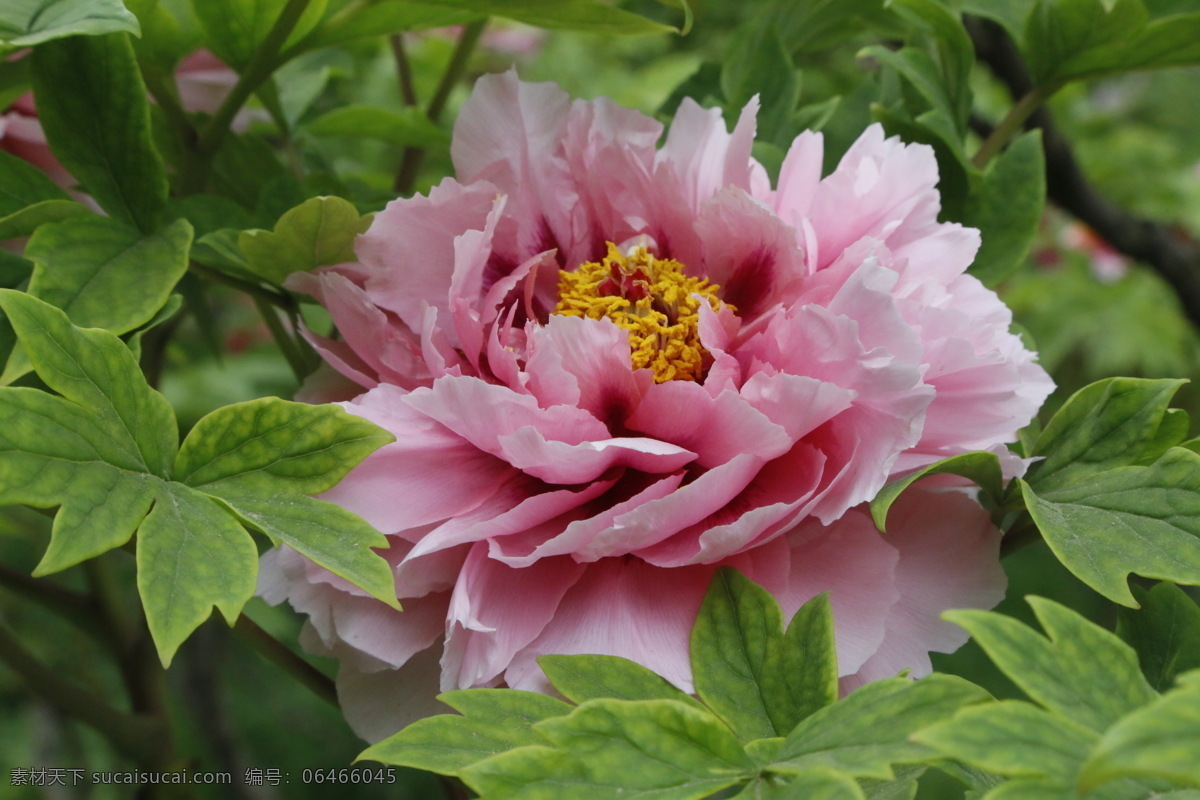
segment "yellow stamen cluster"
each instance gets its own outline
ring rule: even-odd
[[[655,382],[674,380],[700,380],[706,352],[700,344],[698,331],[700,302],[707,302],[714,311],[723,306],[717,295],[719,287],[706,280],[685,275],[682,264],[675,260],[655,258],[645,247],[635,247],[624,254],[610,241],[606,256],[600,261],[583,263],[575,271],[560,271],[559,300],[554,313],[596,319],[607,318],[630,332],[632,367],[653,369]]]

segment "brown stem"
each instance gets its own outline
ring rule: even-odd
[[[1054,124],[1048,110],[1042,107],[1029,116],[1025,127],[1042,129],[1046,162],[1047,194],[1053,203],[1086,224],[1115,249],[1155,270],[1174,290],[1186,314],[1193,324],[1200,328],[1200,243],[1181,228],[1136,216],[1100,194],[1088,179],[1074,156],[1070,143]],[[968,26],[979,57],[1016,98],[1027,96],[1035,87],[1015,45],[1000,26],[987,21],[973,20]]]

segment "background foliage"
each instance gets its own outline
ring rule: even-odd
[[[476,689],[444,697],[462,716],[429,718],[363,755],[396,766],[394,784],[339,785],[341,797],[457,797],[464,789],[416,767],[454,776],[490,797],[598,797],[616,783],[643,797],[864,798],[1123,798],[1200,796],[1200,614],[1190,587],[1200,581],[1200,452],[1187,412],[1200,410],[1192,377],[1200,365],[1200,110],[1200,11],[1191,0],[634,0],[10,0],[0,11],[1,110],[32,89],[52,151],[85,191],[67,191],[17,156],[0,153],[0,502],[0,668],[0,797],[83,796],[75,790],[13,785],[11,769],[39,766],[108,770],[144,767],[230,771],[233,787],[189,787],[191,797],[320,797],[330,786],[300,780],[304,770],[347,768],[363,749],[329,701],[329,665],[298,660],[298,619],[251,598],[258,551],[285,540],[386,600],[387,568],[367,550],[377,534],[336,508],[311,499],[387,439],[374,427],[329,408],[288,403],[317,362],[292,325],[329,323],[281,286],[288,272],[338,262],[388,199],[426,189],[449,172],[449,126],[475,75],[516,65],[525,80],[555,80],[576,97],[604,95],[667,120],[685,95],[734,115],[753,94],[763,100],[755,155],[773,172],[792,138],[805,127],[824,131],[828,169],[870,121],[937,151],[945,217],[982,228],[985,244],[972,271],[1007,300],[1061,387],[1019,447],[1042,460],[1022,481],[1003,487],[993,460],[972,455],[938,467],[978,481],[1005,529],[1010,596],[996,611],[955,614],[974,639],[923,682],[882,681],[837,702],[828,605],[819,599],[785,621],[769,596],[733,572],[717,577],[692,635],[698,698],[687,697],[630,661],[586,656],[544,658],[543,667],[565,699]],[[214,109],[187,109],[173,77],[181,59],[200,48],[213,52],[240,75]],[[129,797],[122,787],[96,786],[90,797]],[[901,484],[875,502],[880,523]]]

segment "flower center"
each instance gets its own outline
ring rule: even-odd
[[[659,383],[671,380],[700,380],[707,352],[700,344],[698,328],[700,303],[707,302],[714,311],[723,305],[717,296],[718,286],[684,274],[682,264],[675,260],[655,258],[645,247],[637,246],[624,253],[609,241],[607,254],[602,260],[581,264],[575,271],[560,271],[559,299],[554,313],[596,319],[607,318],[630,333],[633,368],[650,368]]]

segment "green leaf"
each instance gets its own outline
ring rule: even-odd
[[[1106,732],[1079,774],[1079,786],[1084,791],[1092,790],[1108,781],[1121,778],[1161,779],[1178,784],[1200,787],[1200,707],[1200,683],[1186,683],[1179,688],[1169,692],[1145,707],[1134,711]],[[1200,672],[1191,672],[1192,679],[1200,676]]]
[[[677,32],[675,28],[596,0],[440,0],[436,5],[484,15],[503,17],[534,26],[552,29],[577,30],[608,34],[641,34]]]
[[[1120,467],[1043,496],[1023,481],[1019,482],[1027,508],[1042,535],[1061,562],[1085,583],[1115,602],[1128,606],[1137,605],[1126,583],[1129,573],[1187,584],[1200,584],[1200,456],[1187,449],[1173,448],[1151,466]]]
[[[108,218],[89,215],[43,226],[36,231],[27,244],[26,257],[36,263],[28,293],[65,311],[72,321],[81,327],[95,327],[122,334],[147,323],[164,304],[187,268],[193,229],[186,220],[179,220],[156,232],[145,236]]]
[[[934,674],[918,681],[896,678],[872,682],[858,689],[842,700],[818,711],[804,720],[791,732],[770,768],[775,771],[788,772],[827,767],[858,777],[888,780],[894,777],[891,765],[922,763],[933,755],[931,748],[909,740],[914,732],[949,717],[961,707],[990,699],[982,689],[956,677]]]
[[[857,783],[851,778],[834,770],[815,768],[793,775],[786,776],[787,783],[778,783],[779,778],[773,776],[769,779],[759,779],[752,782],[740,793],[736,796],[736,800],[863,800],[867,797]]]
[[[245,231],[237,239],[248,269],[273,283],[281,284],[291,272],[310,270],[319,266],[354,260],[354,239],[369,227],[373,215],[360,215],[351,203],[339,197],[315,197],[283,214],[271,232],[261,230]]]
[[[720,568],[714,574],[691,635],[691,661],[697,695],[745,741],[786,734],[790,728],[781,726],[798,717],[783,674],[783,636],[781,610],[771,595],[732,568]]]
[[[1026,20],[1038,0],[962,0],[955,5],[962,12],[987,17],[1003,25],[1014,41],[1020,41],[1026,26]]]
[[[1143,30],[1149,18],[1140,0],[1118,0],[1107,10],[1101,0],[1041,0],[1029,15],[1024,35],[1024,54],[1033,77],[1038,85],[1051,85],[1086,73],[1089,64],[1095,64],[1096,57],[1119,50],[1120,40]]]
[[[166,482],[158,489],[154,507],[140,524],[137,543],[138,587],[146,613],[146,620],[164,665],[168,664],[177,649],[211,614],[214,605],[232,626],[246,602],[253,596],[256,583],[258,550],[250,536],[230,513],[203,494],[175,482]]]
[[[992,288],[1009,276],[1024,263],[1038,230],[1046,195],[1044,159],[1040,131],[1031,131],[1017,138],[997,159],[993,160],[981,181],[968,197],[962,221],[966,225],[980,229],[982,238],[980,249],[970,269],[970,273]]]
[[[525,747],[503,753],[464,769],[460,775],[470,787],[490,800],[546,798],[590,800],[609,797],[685,800],[702,797],[739,783],[754,774],[754,766],[733,734],[712,714],[673,700],[629,701],[603,699],[586,702],[567,716],[559,716],[534,725],[534,730],[555,746]]]
[[[945,755],[989,772],[1012,776],[1050,777],[1069,784],[1098,737],[1096,733],[1023,701],[1006,700],[963,709],[953,718],[917,732],[912,738],[936,749]]]
[[[334,405],[317,406],[265,398],[220,408],[200,420],[182,444],[175,463],[176,479],[224,501],[244,522],[267,535],[276,544],[285,543],[322,566],[359,586],[376,598],[398,609],[392,572],[386,561],[373,555],[369,547],[388,547],[386,538],[356,516],[336,506],[307,496],[325,491],[338,483],[351,467],[394,437],[362,418],[353,416]]]
[[[286,6],[288,0],[192,0],[192,8],[206,35],[206,44],[220,59],[238,71],[244,70]],[[311,32],[321,20],[325,10],[326,0],[317,0],[309,3],[297,22],[285,44],[294,44]]]
[[[833,616],[828,594],[821,594],[806,602],[793,617],[786,631],[782,655],[783,676],[791,702],[780,707],[776,712],[776,725],[789,732],[802,720],[819,710],[835,702],[838,697],[838,670]]]
[[[978,485],[992,498],[999,498],[1003,490],[1003,478],[998,457],[993,452],[977,451],[946,458],[887,484],[870,503],[872,517],[879,530],[885,531],[886,516],[891,506],[904,490],[919,480],[932,475],[951,474],[967,478]]]
[[[1165,379],[1110,378],[1091,384],[1072,395],[1047,424],[1036,440],[1030,455],[1044,459],[1031,467],[1025,481],[1043,495],[1107,469],[1135,464],[1153,444],[1171,399],[1185,381]]]
[[[464,24],[479,18],[478,14],[432,2],[372,2],[368,3],[351,3],[332,15],[306,37],[291,48],[290,53],[294,55],[299,52],[343,44],[364,38],[372,38],[407,32]]]
[[[227,490],[254,490],[265,495],[270,492],[298,495],[316,494],[331,488],[349,471],[349,467],[394,438],[363,418],[351,415],[334,405],[316,406],[270,398],[263,398],[220,408],[199,421],[183,443],[175,461],[176,480],[217,495]]]
[[[998,613],[973,610],[946,611],[944,618],[965,628],[1000,669],[1030,697],[1052,712],[1098,733],[1102,732],[1123,715],[1151,701],[1157,695],[1143,677],[1132,649],[1114,635],[1063,606],[1043,598],[1029,597],[1029,602],[1049,637],[1044,637],[1015,619]]]
[[[721,85],[727,108],[740,110],[754,95],[758,95],[761,106],[758,122],[758,137],[759,142],[790,143],[796,132],[791,125],[791,119],[800,98],[800,76],[776,29],[767,22],[759,21],[737,32],[732,38],[721,70]]]
[[[27,294],[0,289],[0,303],[40,379],[60,396],[29,388],[0,387],[0,504],[19,503],[46,508],[58,506],[48,548],[34,575],[47,575],[123,544],[138,530],[138,584],[148,624],[163,664],[168,665],[181,642],[217,607],[231,622],[254,591],[258,551],[238,517],[279,541],[285,541],[395,606],[389,567],[366,549],[384,538],[349,513],[302,494],[330,487],[378,445],[392,438],[336,407],[313,407],[267,399],[220,410],[199,422],[178,456],[180,470],[196,487],[172,480],[179,442],[175,416],[164,398],[148,386],[129,349],[110,331],[74,327],[62,311]]]
[[[700,709],[704,706],[657,674],[637,663],[621,657],[595,654],[580,655],[546,655],[538,657],[537,662],[558,692],[575,703],[604,698],[627,700],[667,699],[682,702]]]
[[[396,734],[374,745],[359,755],[358,760],[373,760],[388,764],[413,767],[456,776],[466,767],[498,754],[524,746],[545,744],[546,740],[532,730],[535,723],[570,713],[572,706],[542,694],[508,689],[473,689],[442,693],[438,698],[464,715],[441,715],[419,720]]]
[[[4,151],[0,151],[0,222],[10,215],[36,203],[47,200],[65,200],[69,199],[66,193],[43,172],[28,162]]]
[[[347,105],[335,109],[321,116],[304,126],[304,130],[311,135],[321,137],[373,138],[404,146],[446,146],[449,142],[449,134],[430,121],[424,111],[418,108],[405,108],[400,112],[367,105]]]
[[[147,234],[156,229],[167,199],[167,181],[161,158],[151,142],[149,102],[131,45],[125,33],[94,37],[79,37],[47,43],[33,50],[34,86],[40,121],[56,158],[80,181],[84,189],[114,218],[131,223]]]
[[[54,39],[78,35],[91,36],[110,33],[128,32],[138,36],[140,32],[137,18],[126,9],[120,0],[6,0],[0,11],[0,45],[15,48],[31,47]]]
[[[1030,15],[1025,35],[1026,57],[1039,84],[1048,85],[1124,71],[1161,68],[1200,63],[1200,13],[1191,8],[1188,13],[1171,13],[1152,20],[1142,0],[1118,0],[1107,10],[1099,0],[1043,0]]]
[[[1148,591],[1134,587],[1135,596],[1141,606],[1140,610],[1121,609],[1117,632],[1137,653],[1142,670],[1151,686],[1161,692],[1171,687],[1180,673],[1200,668],[1200,607],[1180,588],[1164,581]]]
[[[37,202],[11,214],[0,218],[0,241],[27,236],[34,232],[42,225],[90,214],[87,208],[81,204],[71,200],[54,199]]]

